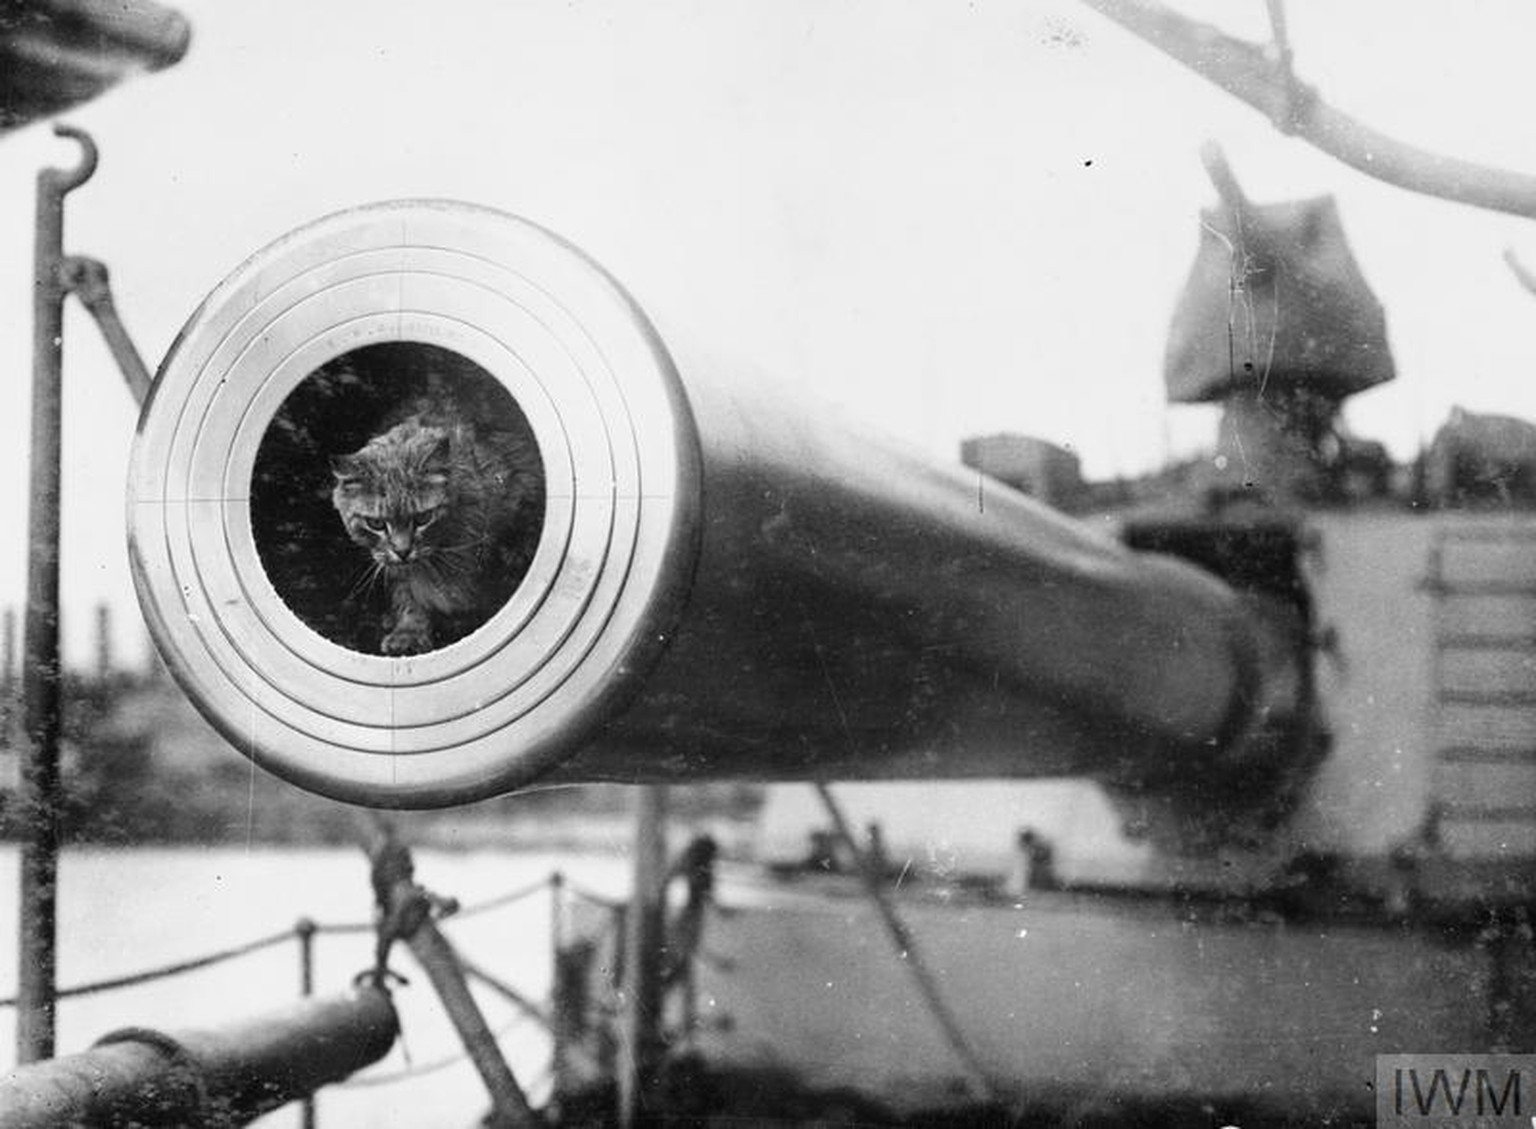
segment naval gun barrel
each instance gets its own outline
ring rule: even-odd
[[[1011,491],[877,437],[789,390],[692,351],[681,332],[649,315],[594,262],[544,229],[501,213],[454,203],[413,201],[373,205],[320,220],[255,255],[207,298],[165,360],[141,422],[130,480],[129,514],[135,581],[157,645],[191,697],[237,748],[294,782],[337,798],[383,806],[440,806],[547,782],[1100,775],[1135,784],[1139,766],[1238,758],[1267,681],[1260,629],[1230,589],[1195,567],[1132,551]],[[332,509],[330,460],[388,424],[388,404],[428,387],[457,389],[482,417],[503,396],[540,457],[540,486],[511,589],[457,636],[415,653],[394,653],[356,591],[360,559]]]

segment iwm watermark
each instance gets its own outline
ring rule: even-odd
[[[1377,1129],[1536,1129],[1536,1055],[1452,1054],[1401,1054],[1376,1056],[1376,1103]]]

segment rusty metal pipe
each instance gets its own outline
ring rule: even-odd
[[[263,1113],[343,1079],[386,1055],[398,1034],[398,1020],[387,992],[362,986],[346,995],[304,1001],[288,1009],[221,1029],[165,1033],[136,1028],[110,1034],[89,1051],[19,1068],[0,1081],[0,1129],[34,1129],[65,1124],[170,1126],[244,1124]]]

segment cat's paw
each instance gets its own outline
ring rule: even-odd
[[[433,649],[433,640],[429,631],[424,627],[413,625],[402,625],[396,627],[383,637],[381,648],[385,655],[399,656],[424,653]]]

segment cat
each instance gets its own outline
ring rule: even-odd
[[[367,595],[382,590],[389,600],[379,651],[396,656],[425,653],[466,636],[499,608],[527,570],[543,515],[543,468],[531,436],[478,428],[449,397],[426,393],[383,422],[382,429],[355,452],[331,457],[333,504],[349,539],[367,552],[368,561],[353,593]]]

